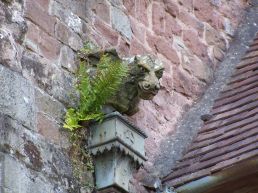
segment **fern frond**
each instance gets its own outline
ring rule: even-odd
[[[102,70],[98,73],[96,78],[94,79],[92,87],[95,95],[95,106],[98,110],[100,106],[101,106],[106,103],[107,100],[114,95],[119,88],[123,81],[123,79],[127,74],[128,70],[127,66],[122,63],[122,62],[118,60],[113,60],[115,61],[109,61],[109,63],[108,68]]]
[[[103,106],[117,91],[123,82],[123,78],[127,76],[128,71],[128,67],[119,60],[114,60],[111,56],[107,55],[103,55],[97,65],[97,71],[95,77],[90,78],[87,72],[86,63],[81,61],[80,67],[78,71],[77,78],[77,83],[76,88],[79,92],[80,96],[79,104],[77,109],[71,108],[67,111],[65,118],[65,122],[64,127],[72,131],[82,126],[79,125],[80,121],[84,121],[97,120],[97,121],[102,120],[104,115],[101,111]]]

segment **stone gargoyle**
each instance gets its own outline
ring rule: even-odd
[[[87,59],[91,67],[95,67],[100,58],[103,54],[107,54],[112,57],[121,59],[124,64],[129,66],[129,75],[124,81],[119,90],[108,102],[108,108],[113,107],[117,112],[128,114],[126,115],[131,115],[135,114],[138,110],[138,104],[140,101],[140,99],[147,100],[151,100],[158,92],[160,88],[160,84],[159,79],[162,77],[164,69],[163,63],[151,55],[147,55],[141,56],[138,55],[133,57],[127,58],[120,58],[118,54],[114,48],[109,50],[92,52],[87,54],[79,55],[82,59]]]

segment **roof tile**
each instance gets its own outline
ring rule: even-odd
[[[199,132],[191,147],[169,175],[164,178],[163,182],[176,187],[183,184],[200,178],[206,176],[247,159],[254,157],[258,157],[258,34],[245,55],[240,63],[236,66],[236,70],[232,76],[230,81],[221,93],[218,99],[216,99],[212,111],[212,117],[203,127]]]

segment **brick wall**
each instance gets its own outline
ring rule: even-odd
[[[122,56],[151,53],[159,57],[165,63],[165,72],[161,81],[162,87],[158,95],[151,101],[142,101],[140,105],[140,112],[130,118],[138,125],[144,129],[149,135],[146,145],[148,160],[144,168],[137,176],[138,180],[147,172],[153,172],[153,160],[159,149],[159,144],[165,136],[172,133],[175,126],[184,113],[201,95],[212,79],[215,68],[223,58],[246,5],[245,0],[158,0],[58,0],[14,0],[9,4],[4,0],[0,1],[0,50],[0,86],[0,108],[2,123],[8,123],[7,126],[2,125],[1,129],[8,127],[13,132],[7,132],[0,142],[2,148],[7,144],[6,160],[11,159],[17,169],[27,171],[22,174],[17,174],[24,189],[22,193],[33,192],[28,185],[36,181],[34,188],[39,187],[47,192],[67,192],[72,182],[71,171],[66,154],[64,150],[68,144],[67,139],[61,129],[65,106],[73,104],[68,94],[72,93],[73,75],[77,67],[75,52],[83,46],[83,42],[89,39],[104,48],[115,46]],[[16,193],[16,186],[12,186],[6,182],[5,186]],[[132,188],[132,192],[139,192],[144,190]],[[16,140],[22,145],[17,146]],[[12,168],[7,163],[6,168]]]

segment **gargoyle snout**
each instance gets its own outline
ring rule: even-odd
[[[160,85],[159,82],[151,82],[145,81],[147,82],[143,82],[143,86],[144,90],[150,90],[155,91],[160,89]]]

